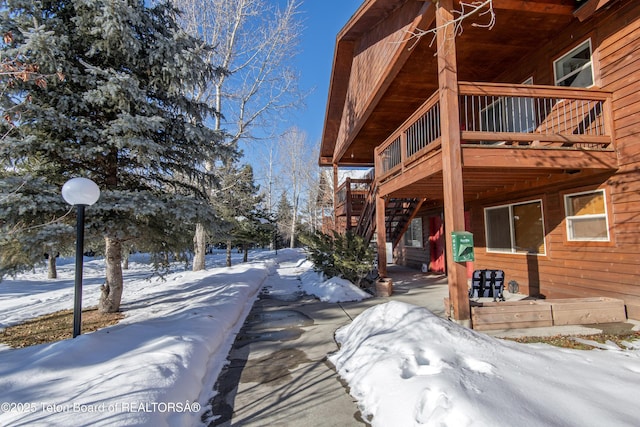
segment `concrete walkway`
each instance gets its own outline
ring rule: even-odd
[[[269,280],[297,280],[290,277],[270,277],[265,286],[266,292],[255,303],[229,355],[230,365],[222,373],[216,387],[219,393],[212,403],[213,413],[220,416],[208,426],[266,426],[343,427],[368,425],[360,416],[357,406],[327,359],[327,355],[338,349],[333,333],[369,307],[394,299],[421,305],[440,315],[444,315],[443,299],[448,293],[445,276],[429,276],[417,271],[395,266],[389,270],[394,282],[394,296],[387,298],[373,298],[359,302],[335,304],[319,302],[307,297],[293,301],[284,301],[272,298],[268,295]]]
[[[234,426],[343,427],[368,425],[361,417],[357,406],[327,359],[327,355],[338,350],[333,334],[338,328],[349,323],[367,308],[393,299],[425,307],[437,315],[444,317],[444,299],[448,294],[446,276],[426,274],[419,271],[394,265],[389,267],[389,274],[394,284],[394,294],[387,298],[371,298],[360,302],[340,303],[323,303],[309,297],[293,298],[289,301],[274,298],[269,292],[270,284],[285,280],[296,281],[298,276],[281,269],[267,279],[260,299],[256,301],[243,327],[237,337],[229,356],[230,364],[221,374],[216,388],[219,392],[212,402],[212,413],[219,417],[208,426]],[[606,325],[592,325],[588,327],[577,325],[483,332],[497,337],[566,335],[600,333]],[[611,326],[639,329],[640,323]]]

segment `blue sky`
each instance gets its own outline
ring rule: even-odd
[[[279,132],[295,127],[305,132],[307,137],[306,143],[310,148],[319,146],[322,136],[336,37],[339,32],[365,0],[301,0],[300,18],[303,22],[303,31],[299,46],[299,52],[293,63],[300,77],[299,85],[302,92],[308,94],[304,100],[305,108],[288,112],[286,121],[278,125]],[[244,152],[243,162],[253,165],[257,183],[264,186],[266,181],[264,174],[268,165],[267,161],[269,154],[269,140],[262,144],[241,145]],[[284,4],[288,0],[277,0]]]
[[[304,30],[300,47],[301,51],[296,62],[301,78],[300,84],[304,91],[312,90],[306,99],[306,109],[292,115],[292,123],[288,123],[287,127],[296,126],[306,132],[310,143],[318,144],[321,138],[328,94],[328,90],[336,37],[338,33],[365,0],[303,0],[302,11],[304,22]]]

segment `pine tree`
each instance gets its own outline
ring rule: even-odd
[[[308,259],[313,262],[315,270],[324,273],[328,278],[338,276],[350,281],[356,285],[361,287],[365,278],[372,272],[374,265],[375,251],[366,240],[350,230],[343,234],[334,232],[330,235],[318,232],[301,236],[304,243],[307,247]]]
[[[15,129],[0,142],[1,169],[16,175],[42,179],[50,187],[60,188],[67,179],[80,175],[93,179],[101,189],[101,198],[87,213],[87,237],[99,235],[104,239],[107,270],[99,307],[101,311],[110,312],[119,310],[122,291],[121,251],[124,242],[136,241],[154,250],[183,250],[185,242],[180,236],[192,234],[196,221],[210,221],[215,218],[202,189],[214,185],[215,177],[198,167],[203,159],[216,160],[234,155],[223,142],[223,135],[206,127],[203,123],[216,112],[186,96],[219,72],[202,60],[207,49],[202,42],[184,33],[176,23],[177,11],[167,4],[147,7],[144,1],[72,0],[49,2],[20,0],[0,2],[0,30],[6,35],[2,54],[38,65],[42,73],[64,75],[64,80],[29,87],[19,81],[9,87],[1,101],[4,112],[21,111],[14,119]],[[53,208],[38,206],[41,223],[54,213]]]
[[[259,206],[262,201],[262,197],[258,195],[259,188],[254,181],[253,168],[249,165],[240,166],[233,162],[228,162],[218,169],[222,175],[220,187],[214,192],[213,205],[226,226],[221,227],[216,237],[220,241],[225,241],[227,248],[227,266],[231,266],[231,252],[234,245],[241,245],[245,250],[245,259],[247,244],[254,242],[258,239],[258,235],[261,225],[259,220],[260,214]]]
[[[48,277],[52,279],[57,277],[56,266],[56,255],[60,253],[69,254],[73,250],[75,233],[71,225],[58,220],[70,215],[70,209],[60,197],[60,188],[48,184],[44,179],[27,176],[19,177],[5,171],[0,173],[0,252],[0,280],[4,275],[13,274],[31,268],[46,259],[49,271]]]
[[[287,197],[286,192],[282,192],[281,196],[276,208],[276,218],[278,234],[278,246],[290,246],[292,225],[293,223],[292,206]]]

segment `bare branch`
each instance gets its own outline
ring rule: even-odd
[[[279,115],[281,110],[298,106],[302,98],[298,90],[296,78],[289,65],[296,52],[302,29],[299,13],[300,0],[288,0],[282,8],[279,4],[264,0],[173,0],[183,12],[182,21],[185,31],[200,38],[214,48],[208,55],[208,62],[227,71],[212,80],[209,85],[194,96],[200,101],[206,102],[223,115],[215,119],[214,128],[227,130],[231,135],[232,142],[236,143],[242,139],[255,139],[250,130],[260,126],[262,133],[280,119]]]
[[[473,22],[470,26],[481,28],[492,29],[495,24],[495,14],[493,6],[493,0],[476,0],[472,1],[460,1],[460,8],[452,11],[455,17],[453,20],[445,24],[445,26],[437,27],[427,30],[418,29],[409,33],[409,40],[415,40],[411,48],[415,46],[421,38],[430,35],[431,39],[429,46],[433,45],[436,39],[436,35],[439,30],[448,26],[454,26],[453,36],[458,36],[462,34],[464,30],[463,23],[471,17],[475,15],[485,18],[485,22]]]

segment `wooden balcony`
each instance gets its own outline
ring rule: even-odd
[[[341,217],[345,217],[345,228],[348,229],[355,227],[364,210],[368,195],[373,181],[373,177],[357,179],[347,177],[343,183],[338,188],[336,194],[335,214],[337,218]]]
[[[543,86],[459,82],[459,114],[464,191],[465,201],[511,187],[539,181],[543,176],[545,180],[562,179],[579,172],[592,173],[615,170],[618,166],[614,143],[613,123],[611,109],[611,93],[599,90]],[[442,150],[439,95],[437,91],[375,151],[375,170],[381,196],[440,198],[442,193]]]

